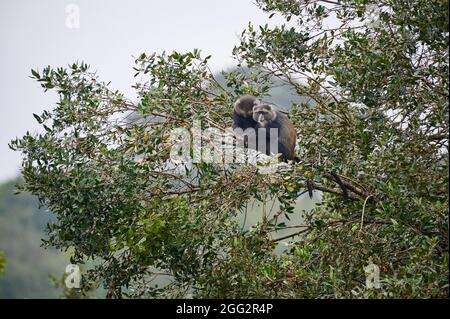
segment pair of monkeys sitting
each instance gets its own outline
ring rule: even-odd
[[[261,103],[257,98],[251,95],[243,95],[234,103],[233,118],[233,129],[241,128],[244,132],[244,135],[255,134],[256,145],[264,147],[266,155],[270,155],[271,135],[270,133],[271,129],[277,129],[278,136],[277,141],[272,141],[278,143],[278,151],[281,155],[282,160],[286,162],[296,160],[294,151],[296,143],[296,132],[294,126],[286,115],[277,110],[270,104]],[[264,131],[259,128],[265,128],[265,139],[260,139],[265,141],[265,145],[262,145],[257,135]],[[248,128],[249,131],[245,132]]]
[[[271,152],[270,148],[271,142],[270,129],[274,128],[278,130],[278,137],[277,141],[278,147],[278,153],[281,153],[281,158],[286,162],[291,161],[298,162],[299,160],[294,151],[296,143],[296,132],[294,126],[286,115],[276,110],[272,105],[262,103],[252,95],[244,95],[237,100],[234,105],[233,118],[233,129],[241,128],[244,132],[244,135],[248,135],[245,130],[250,129],[250,134],[255,134],[257,146],[261,146],[259,141],[258,134],[262,134],[257,130],[265,127],[265,143],[264,147],[268,156]],[[338,184],[342,191],[343,198],[348,198],[348,190],[339,176],[333,171],[329,171],[328,176]],[[311,180],[307,180],[307,189],[311,199],[313,195],[312,190],[313,188]]]

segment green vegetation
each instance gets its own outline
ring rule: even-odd
[[[6,263],[6,261],[4,257],[4,254],[1,250],[0,252],[0,274],[4,272]]]
[[[233,51],[242,69],[223,74],[227,88],[222,87],[207,68],[208,57],[203,58],[198,50],[186,53],[142,54],[136,60],[135,72],[144,80],[134,85],[139,98],[135,104],[118,92],[113,92],[83,63],[55,69],[49,67],[31,73],[45,90],[54,90],[60,97],[53,111],[34,116],[46,131],[42,135],[27,134],[11,143],[12,149],[23,152],[23,189],[31,192],[58,217],[58,222],[49,226],[46,244],[64,250],[73,248],[72,262],[81,264],[92,259],[101,261],[83,277],[83,288],[87,291],[98,281],[108,290],[107,297],[227,297],[250,298],[448,298],[448,251],[448,110],[448,1],[400,0],[373,1],[365,0],[324,1],[256,0],[261,9],[285,18],[286,24],[276,27],[249,25]],[[194,119],[201,120],[203,127],[223,129],[231,124],[231,106],[238,95],[250,93],[266,98],[272,86],[279,81],[306,101],[291,104],[290,116],[296,127],[299,139],[298,156],[303,160],[289,171],[279,171],[270,175],[260,174],[253,165],[224,165],[201,162],[187,166],[183,172],[162,170],[169,158],[172,144],[168,134],[172,128],[191,128]],[[302,217],[304,221],[290,237],[281,236],[280,231],[290,226],[280,220],[295,216],[294,206],[309,180],[323,195],[322,202]],[[237,218],[254,198],[263,206],[263,218],[252,228],[245,231]],[[379,286],[367,286],[367,265],[376,266],[379,271]],[[340,175],[350,194],[348,198],[327,175],[331,170]],[[281,237],[290,242],[282,253],[273,252]],[[166,278],[159,286],[153,285],[155,276]],[[281,204],[271,209],[269,204],[275,199]],[[330,15],[339,21],[333,25],[328,24]]]
[[[37,201],[31,194],[24,194],[14,195],[15,180],[0,185],[0,249],[4,251],[6,262],[5,270],[0,276],[0,298],[56,298],[62,293],[51,284],[49,275],[61,276],[69,260],[67,256],[53,248],[44,250],[41,246],[41,239],[45,237],[45,228],[47,223],[55,220],[52,214],[42,209],[38,209]],[[0,270],[4,262],[0,256]]]

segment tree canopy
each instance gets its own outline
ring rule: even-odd
[[[82,277],[85,290],[98,281],[106,287],[109,297],[191,297],[246,298],[393,298],[448,297],[448,67],[449,61],[448,0],[347,0],[337,1],[257,0],[257,5],[271,17],[276,14],[284,18],[285,23],[273,27],[248,25],[233,51],[239,68],[224,74],[225,86],[208,69],[208,59],[197,50],[185,53],[142,54],[136,58],[134,70],[140,81],[134,85],[139,100],[131,101],[119,92],[113,91],[83,62],[64,68],[45,67],[42,71],[32,70],[32,76],[44,89],[56,91],[60,99],[53,109],[34,116],[43,126],[44,133],[27,135],[11,142],[11,147],[23,153],[23,189],[31,192],[57,216],[57,222],[49,225],[47,244],[63,250],[73,249],[72,263],[83,263],[90,259],[100,261]],[[175,128],[191,129],[196,119],[204,130],[210,126],[222,131],[231,126],[232,104],[239,95],[249,93],[265,99],[279,83],[304,100],[291,104],[289,115],[297,130],[299,164],[271,174],[261,174],[255,166],[247,164],[224,165],[201,161],[185,167],[182,174],[166,168],[173,144],[168,134]],[[280,238],[276,232],[288,226],[279,222],[279,217],[292,215],[296,199],[304,192],[307,181],[323,194],[321,202],[312,210],[304,213],[304,222],[293,235],[283,239],[291,242],[282,253],[275,253],[274,248]],[[279,205],[256,225],[245,232],[236,217],[253,198],[265,204],[276,198]],[[375,265],[379,271],[379,286],[366,285],[367,265]],[[348,190],[347,198],[327,172],[337,172]],[[156,287],[151,281],[158,275],[167,278],[165,284]]]

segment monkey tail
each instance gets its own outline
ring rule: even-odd
[[[306,182],[306,186],[309,197],[311,200],[313,197],[313,191],[314,187],[313,183],[311,179],[307,179]],[[301,161],[301,160],[298,156],[294,156],[293,161],[293,163],[300,163]]]
[[[306,182],[306,183],[308,194],[311,200],[313,197],[313,184],[311,180],[309,178]]]
[[[306,181],[306,186],[308,194],[311,200],[313,197],[313,188],[314,188],[312,180],[308,179]],[[293,161],[293,163],[300,163],[301,161],[301,160],[298,156],[294,156]]]
[[[341,189],[343,194],[344,198],[349,198],[348,190],[346,186],[344,184],[339,176],[335,172],[331,171],[330,174],[334,179]],[[307,190],[310,198],[314,197],[313,196],[313,183],[309,178],[306,182]],[[293,161],[295,163],[300,163],[301,161],[299,157],[298,156],[294,156]],[[318,165],[313,165],[313,167],[318,167]]]
[[[341,179],[335,172],[331,171],[330,174],[331,175],[332,175],[336,182],[338,184],[342,191],[345,198],[348,198],[348,193],[347,188],[343,183]]]

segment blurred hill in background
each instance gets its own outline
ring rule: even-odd
[[[33,195],[25,194],[14,195],[16,180],[0,184],[0,250],[4,251],[6,259],[6,268],[4,273],[0,275],[0,298],[57,298],[62,292],[52,285],[49,276],[53,275],[58,278],[62,276],[69,261],[68,256],[53,249],[44,249],[41,245],[41,239],[45,237],[45,225],[54,218],[51,213],[43,209],[38,209],[37,201]]]

